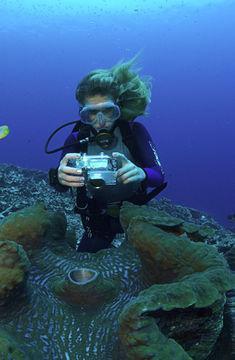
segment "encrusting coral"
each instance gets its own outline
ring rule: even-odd
[[[143,291],[125,307],[119,318],[120,326],[120,340],[128,359],[156,359],[160,360],[173,359],[194,359],[202,360],[208,357],[221,331],[223,324],[223,309],[226,297],[225,293],[233,287],[234,283],[230,270],[224,257],[213,247],[204,243],[191,241],[187,233],[188,226],[178,219],[168,216],[164,213],[153,212],[145,206],[138,206],[125,202],[121,208],[120,219],[129,240],[137,250],[143,266],[143,273],[149,283],[150,287]]]

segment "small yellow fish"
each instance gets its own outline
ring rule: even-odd
[[[7,125],[4,125],[0,126],[0,140],[4,138],[8,135],[10,131],[8,126]]]

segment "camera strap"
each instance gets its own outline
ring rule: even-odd
[[[75,213],[87,215],[97,215],[101,214],[105,212],[107,208],[107,202],[101,202],[94,198],[90,198],[87,193],[87,190],[85,186],[79,188],[77,188],[76,205],[75,203],[74,211]]]

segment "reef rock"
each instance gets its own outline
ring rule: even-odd
[[[21,292],[25,284],[27,273],[30,263],[26,254],[22,246],[15,243],[14,241],[0,241],[0,305],[4,305]]]
[[[206,359],[211,352],[221,331],[223,324],[223,310],[226,299],[225,293],[232,288],[235,282],[227,263],[223,256],[212,246],[199,242],[194,242],[190,240],[191,229],[184,222],[170,216],[168,221],[166,214],[161,212],[157,214],[144,206],[138,206],[125,202],[120,213],[121,222],[129,240],[137,250],[143,266],[143,273],[149,286],[146,290],[140,292],[138,296],[126,306],[120,316],[120,340],[128,359],[156,359],[160,360],[173,359],[188,359],[201,360]],[[198,228],[195,234],[203,235]]]

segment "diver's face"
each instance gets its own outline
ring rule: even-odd
[[[101,124],[99,121],[95,121],[97,114],[97,112],[91,113],[90,117],[92,124],[92,125],[97,131],[101,129],[102,128],[104,128],[108,130],[112,128],[113,122],[109,117],[109,111],[113,112],[112,111],[107,109],[105,115],[104,120]],[[85,106],[90,105],[95,105],[109,101],[113,101],[113,99],[111,96],[101,95],[97,94],[97,95],[87,97],[85,100]]]

